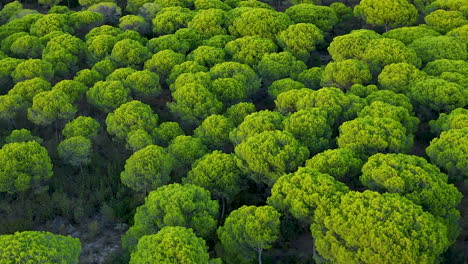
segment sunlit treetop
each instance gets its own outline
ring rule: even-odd
[[[354,9],[354,14],[361,17],[368,23],[374,25],[381,26],[385,26],[386,30],[389,27],[396,27],[415,24],[418,16],[418,12],[414,5],[413,5],[407,0],[362,0]]]

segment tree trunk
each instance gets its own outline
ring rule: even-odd
[[[261,249],[257,250],[258,254],[258,263],[261,264],[262,264],[262,250],[264,249],[260,248]]]
[[[59,121],[55,121],[54,124],[55,122],[55,130],[57,145],[59,142],[58,127],[58,126],[57,122]]]
[[[220,219],[221,221],[224,217],[225,212],[226,202],[224,197],[221,197],[221,215]]]

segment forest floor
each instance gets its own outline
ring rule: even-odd
[[[80,264],[100,264],[107,263],[112,256],[120,251],[121,247],[121,237],[129,227],[125,224],[119,223],[111,223],[105,219],[102,215],[97,215],[79,224],[73,224],[65,218],[61,217],[58,217],[42,226],[38,227],[37,230],[48,231],[56,234],[69,235],[72,237],[80,239],[82,246],[82,250],[80,258]]]

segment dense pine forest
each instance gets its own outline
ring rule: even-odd
[[[0,1],[0,14],[0,264],[75,264],[82,263],[117,264],[295,264],[468,264],[468,0],[65,0]]]

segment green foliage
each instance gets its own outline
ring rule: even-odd
[[[220,0],[195,0],[194,4],[196,10],[211,9],[221,9],[227,11],[231,10],[231,7],[226,3]]]
[[[130,90],[124,86],[122,82],[118,81],[99,81],[92,87],[86,92],[87,99],[90,104],[94,105],[104,112],[109,112],[117,108],[123,104],[131,100],[130,94]]]
[[[18,19],[15,19],[8,23],[0,27],[0,39],[2,39],[12,34],[24,31],[25,32],[29,30],[32,24],[33,24],[39,19],[44,16],[41,14],[27,14],[23,17]]]
[[[176,122],[164,122],[154,129],[152,133],[154,138],[154,142],[158,145],[165,147],[167,147],[172,140],[178,136],[183,135],[184,135],[184,131],[181,129],[180,125]]]
[[[275,9],[268,4],[257,0],[228,0],[226,1],[231,1],[230,5],[233,6],[234,3],[237,2],[237,7],[242,8],[260,8],[272,10]]]
[[[332,126],[333,120],[331,120],[326,112],[317,108],[308,108],[310,109],[301,110],[290,115],[283,122],[284,126],[284,130],[292,134],[300,143],[308,148],[310,153],[313,154],[320,152],[330,147],[332,140]]]
[[[233,105],[226,110],[225,116],[229,118],[233,123],[236,126],[240,125],[243,121],[245,117],[255,112],[256,112],[256,108],[254,104],[246,102],[242,102],[237,104]]]
[[[441,36],[439,35],[441,34],[434,30],[427,27],[421,26],[414,26],[410,27],[402,27],[394,29],[391,30],[381,35],[385,37],[386,38],[390,38],[398,40],[402,42],[406,45],[412,44],[411,43],[415,40],[423,37],[430,36]]]
[[[254,71],[247,65],[230,61],[218,64],[211,68],[209,72],[210,76],[213,81],[211,89],[214,94],[221,100],[229,104],[231,104],[246,100],[260,90],[260,79]]]
[[[147,38],[146,38],[141,35],[136,31],[132,30],[125,30],[125,31],[118,35],[117,37],[119,41],[122,40],[129,39],[137,41],[143,45],[145,47],[148,41]]]
[[[193,163],[198,159],[202,157],[207,153],[208,153],[208,149],[206,145],[204,145],[201,139],[191,136],[180,135],[174,138],[168,146],[167,151],[171,154],[174,159],[174,168],[179,170],[179,174],[185,174],[190,168]]]
[[[183,28],[176,31],[175,34],[180,40],[189,43],[190,47],[190,50],[192,50],[199,46],[203,41],[206,38],[203,34],[192,28]]]
[[[467,4],[462,0],[436,0],[434,1],[430,1],[430,5],[426,6],[426,11],[432,11],[436,9],[454,10],[458,10],[462,12],[466,12],[467,10],[466,11]]]
[[[194,61],[187,61],[175,66],[172,69],[167,79],[166,78],[166,83],[169,85],[173,84],[174,82],[178,77],[180,75],[184,73],[190,73],[207,72],[208,68]]]
[[[459,73],[464,75],[468,75],[468,62],[463,60],[455,60],[441,59],[439,60],[435,60],[428,63],[426,65],[423,70],[426,73],[433,76],[439,76],[443,74],[445,72],[452,72]]]
[[[377,85],[373,85],[373,84],[365,86],[360,84],[353,84],[349,90],[348,89],[349,94],[351,94],[364,98],[377,91],[379,91],[379,87]]]
[[[11,76],[16,83],[22,81],[32,79],[38,77],[42,78],[49,81],[53,78],[54,72],[51,64],[46,61],[38,59],[29,59],[18,64],[15,69],[11,74]]]
[[[468,46],[468,25],[464,25],[464,26],[457,28],[454,29],[450,31],[445,35],[452,37],[453,37],[459,40],[464,43]]]
[[[8,36],[1,41],[1,50],[6,53],[8,54],[12,54],[11,47],[12,44],[19,38],[23,37],[30,36],[28,33],[24,32],[17,32],[19,33],[10,34],[12,35]]]
[[[369,44],[371,40],[383,38],[379,34],[374,31],[370,30],[362,29],[358,29],[360,30],[355,30],[348,34],[340,36],[335,37],[328,47],[328,51],[334,61],[339,61],[349,59],[362,59],[363,54]]]
[[[257,252],[260,264],[262,251],[271,248],[273,243],[279,238],[280,228],[280,214],[272,206],[243,206],[238,209],[231,212],[227,218],[223,226],[219,227],[217,233],[227,254],[225,261],[228,263],[251,263],[255,258],[255,252]]]
[[[438,135],[443,132],[447,131],[451,129],[460,129],[468,127],[468,110],[461,108],[456,108],[448,114],[442,113],[439,116],[437,120],[431,120],[429,123],[432,132]]]
[[[421,60],[422,59],[418,58],[419,53],[415,52],[414,50],[407,47],[401,42],[394,39],[381,38],[379,39],[375,39],[370,41],[367,47],[362,55],[362,59],[370,65],[371,71],[376,72],[380,72],[381,69],[387,65],[394,63],[400,63],[405,62],[413,65],[417,67],[421,67]]]
[[[378,77],[378,81],[382,88],[390,90],[396,93],[401,93],[408,94],[411,86],[416,82],[424,79],[428,76],[423,72],[421,71],[413,65],[406,63],[393,63],[385,66],[381,72]]]
[[[152,4],[151,1],[147,0],[128,0],[127,3],[125,10],[127,13],[134,14],[138,14],[141,7],[142,8],[145,4],[149,3]],[[143,17],[145,16],[140,16]]]
[[[417,205],[421,205],[423,209],[437,217],[441,217],[442,221],[447,225],[448,235],[449,240],[452,244],[456,239],[458,235],[458,221],[460,216],[457,207],[461,200],[462,196],[455,186],[451,184],[447,184],[447,176],[441,172],[436,166],[428,163],[425,159],[414,156],[402,154],[377,154],[370,157],[362,169],[363,174],[360,177],[361,182],[367,187],[372,190],[383,192],[398,193],[412,201]]]
[[[280,47],[287,51],[291,53],[297,58],[303,61],[307,61],[310,57],[310,53],[316,49],[316,45],[321,43],[324,41],[324,37],[320,29],[316,25],[308,23],[299,23],[297,24],[291,25],[285,30],[278,33],[277,38]]]
[[[187,8],[179,7],[173,6],[175,7],[170,7],[164,8],[156,14],[156,17],[152,20],[153,24],[153,32],[157,35],[161,35],[172,34],[176,32],[177,30],[182,28],[187,27],[187,25],[192,19],[194,15],[194,12]]]
[[[240,124],[230,132],[229,137],[233,144],[237,145],[249,138],[260,133],[266,131],[283,130],[283,124],[284,116],[277,112],[266,110],[261,111],[255,112],[248,115],[244,118],[241,124]]]
[[[451,30],[462,26],[468,24],[468,20],[464,16],[462,12],[456,11],[437,10],[432,12],[424,18],[427,25],[441,33],[444,34]]]
[[[229,32],[233,35],[238,37],[253,36],[258,36],[263,38],[267,38],[274,39],[276,34],[286,29],[293,23],[286,13],[278,12],[263,8],[253,8],[248,10],[247,10],[234,19],[231,26],[229,26]]]
[[[198,124],[207,117],[211,115],[220,113],[223,107],[222,103],[216,99],[215,95],[202,85],[197,83],[189,83],[173,92],[172,95],[174,102],[168,103],[168,106],[171,112],[180,118],[180,119],[189,124]]]
[[[116,43],[113,48],[111,54],[111,59],[115,61],[119,65],[124,66],[137,65],[141,65],[151,56],[147,48],[143,46],[140,42],[133,40],[129,39],[125,39]]]
[[[85,116],[79,116],[71,121],[67,123],[61,133],[67,138],[75,137],[79,136],[84,137],[89,139],[93,139],[97,136],[100,131],[101,127],[100,123],[91,117]]]
[[[107,77],[110,74],[114,71],[117,67],[114,62],[109,59],[105,59],[96,63],[92,68],[92,70],[94,70],[98,72],[101,76],[103,78]]]
[[[42,92],[34,96],[32,106],[28,110],[27,116],[29,120],[35,124],[43,126],[47,126],[59,120],[63,121],[67,121],[73,118],[73,117],[77,111],[77,109],[72,103],[69,96],[62,91],[58,90],[53,90],[51,91]]]
[[[468,57],[468,52],[465,43],[456,38],[445,36],[435,36],[433,37],[426,37],[420,38],[412,42],[408,47],[416,51],[417,54],[421,59],[423,63],[427,63],[436,60],[440,59],[459,60],[466,60]]]
[[[350,192],[341,197],[341,202],[335,207],[330,209],[329,212],[315,217],[320,219],[310,227],[315,240],[315,246],[319,254],[327,260],[337,264],[344,263],[430,263],[435,262],[438,256],[448,248],[447,231],[443,224],[430,214],[423,211],[421,207],[404,198],[397,194],[381,194],[370,191],[362,192]],[[400,246],[400,241],[404,241],[405,246]],[[419,226],[416,231],[414,226]]]
[[[13,1],[3,6],[3,7],[0,11],[0,24],[5,24],[9,19],[11,17],[16,13],[22,10],[23,9],[23,5],[18,1]]]
[[[133,95],[138,99],[147,99],[154,98],[158,96],[162,93],[162,88],[159,81],[159,76],[155,73],[148,70],[142,70],[144,71],[139,71],[129,74],[125,80],[124,84],[128,86],[132,91]]]
[[[172,167],[172,160],[169,154],[162,147],[154,145],[150,145],[135,152],[126,162],[125,169],[120,176],[123,184],[138,192],[148,192],[156,189],[168,183],[170,179],[170,174]]]
[[[71,13],[69,17],[71,24],[77,33],[81,33],[81,31],[83,35],[93,28],[103,25],[104,21],[104,15],[100,13],[84,10],[85,11],[80,11],[72,13]]]
[[[32,36],[42,37],[54,31],[60,31],[68,33],[74,33],[72,28],[67,20],[68,16],[64,14],[56,14],[48,14],[43,16],[36,21],[31,25],[30,31]]]
[[[285,12],[295,23],[308,23],[316,25],[320,30],[325,31],[330,31],[339,21],[334,9],[326,6],[322,6],[310,4],[299,4],[288,8]]]
[[[406,132],[409,134],[415,133],[417,131],[419,123],[419,119],[413,116],[411,116],[409,111],[403,107],[399,106],[395,106],[384,102],[376,101],[371,103],[365,107],[358,113],[358,117],[388,118],[394,119],[394,120],[399,122],[406,128]]]
[[[430,3],[434,2],[438,0],[412,0],[412,1],[419,11],[424,11],[432,4]]]
[[[371,81],[372,77],[370,70],[367,64],[359,60],[354,59],[350,59],[337,62],[331,62],[326,65],[322,78],[321,85],[325,87],[336,87],[344,89],[348,89],[354,84],[367,84]]]
[[[271,97],[275,98],[280,94],[287,91],[297,89],[301,89],[305,88],[304,84],[300,82],[294,80],[290,78],[284,78],[286,79],[282,79],[274,81],[268,88],[268,93]]]
[[[321,87],[320,84],[323,74],[324,70],[322,68],[318,67],[312,67],[312,68],[302,71],[304,72],[299,73],[296,80],[304,84],[306,88],[317,90]]]
[[[266,131],[250,137],[235,147],[235,153],[238,158],[237,165],[244,171],[257,183],[264,183],[270,186],[274,184],[279,177],[286,173],[295,171],[309,156],[309,152],[306,147],[302,146],[292,135],[286,132],[276,130],[274,131]]]
[[[96,27],[90,30],[90,31],[87,35],[86,33],[85,39],[88,40],[92,38],[100,35],[104,35],[117,36],[123,32],[122,30],[116,27],[114,27],[110,25],[101,25],[103,26]]]
[[[290,0],[74,0],[39,0],[37,7],[16,1],[0,9],[0,233],[11,234],[19,230],[37,230],[47,226],[65,235],[68,223],[82,225],[87,241],[103,234],[104,227],[127,222],[131,227],[122,239],[124,248],[102,261],[112,263],[185,263],[226,264],[262,263],[262,252],[271,247],[276,248],[264,256],[263,263],[457,263],[456,238],[460,232],[459,193],[451,183],[466,178],[468,105],[468,6],[464,0],[372,0],[352,1]],[[33,243],[30,248],[2,262],[73,263],[69,260],[50,259],[35,251]],[[226,214],[245,205],[261,206],[240,216],[242,221],[225,219]],[[306,252],[295,244],[304,241],[304,229],[312,223],[313,247]],[[37,146],[14,154],[4,153],[11,144],[33,144]],[[405,152],[420,156],[425,146],[434,166]],[[156,233],[167,226],[176,226],[169,232],[164,236]],[[69,252],[51,247],[49,256]],[[63,217],[64,225],[50,222],[57,216]],[[145,204],[136,210],[148,192],[152,193]],[[254,234],[263,245],[252,243]],[[286,213],[281,225],[278,212]],[[270,208],[255,215],[257,208]],[[216,236],[214,230],[226,228]],[[82,261],[89,261],[86,251]],[[53,175],[50,187],[45,184]],[[380,193],[364,192],[366,188]]]
[[[224,48],[227,43],[235,39],[235,37],[230,35],[217,35],[203,41],[204,46],[205,45],[214,47],[219,48]]]
[[[154,72],[158,74],[163,80],[168,76],[174,66],[183,63],[185,60],[185,55],[181,53],[178,53],[172,50],[166,49],[168,50],[163,50],[158,52],[151,57],[151,59],[147,60],[144,64],[144,68]]]
[[[291,53],[287,52],[282,52],[278,53],[265,54],[261,60],[258,64],[256,68],[259,75],[264,83],[272,83],[273,81],[289,77],[295,79],[299,73],[307,69],[307,67],[304,62],[296,59]]]
[[[62,77],[67,76],[73,76],[74,73],[79,70],[80,66],[79,64],[85,60],[87,52],[86,49],[86,45],[80,38],[73,36],[69,34],[61,34],[51,38],[48,42],[44,50],[42,59],[52,64],[56,74]]]
[[[118,21],[122,13],[121,8],[114,3],[110,2],[101,2],[99,3],[94,4],[87,9],[89,11],[100,13],[105,16],[104,17],[104,23],[107,24],[117,24]]]
[[[407,109],[409,113],[413,113],[413,106],[411,103],[409,98],[403,94],[397,93],[387,90],[380,90],[373,92],[365,98],[370,105],[372,102],[379,101],[387,103],[395,106],[399,106],[403,107]]]
[[[24,129],[20,129],[14,130],[12,131],[9,136],[5,137],[5,142],[7,143],[24,142],[35,141],[40,144],[43,142],[42,138],[32,135],[31,131],[28,130],[23,128]]]
[[[362,0],[358,5],[354,7],[354,14],[362,18],[369,24],[380,26],[391,27],[396,27],[415,24],[418,16],[418,12],[414,5],[413,5],[407,0]]]
[[[12,89],[8,91],[9,96],[10,95],[19,95],[25,100],[29,102],[32,102],[33,97],[39,93],[51,90],[52,88],[50,83],[42,78],[38,77],[35,78],[23,81],[16,83]]]
[[[355,152],[347,148],[339,148],[337,149],[329,149],[314,156],[306,162],[306,166],[319,171],[322,173],[327,174],[333,176],[337,180],[341,182],[345,182],[350,183],[355,182],[357,176],[361,174],[361,169],[363,162],[358,156]]]
[[[17,38],[12,44],[11,43],[10,49],[12,53],[15,57],[27,59],[30,58],[39,58],[41,57],[44,46],[38,37],[30,36],[25,36]]]
[[[131,150],[131,151],[135,152],[148,146],[154,144],[154,141],[152,135],[151,135],[146,131],[142,129],[137,129],[139,130],[134,130],[130,132],[129,133],[126,140],[127,142],[127,146],[126,144],[127,149]]]
[[[49,14],[51,13],[66,14],[72,12],[67,6],[55,5],[50,8],[48,12]],[[53,0],[45,0],[50,2]]]
[[[155,38],[150,39],[147,44],[149,51],[155,54],[163,50],[170,49],[168,50],[172,50],[175,52],[185,54],[189,51],[190,47],[190,45],[188,42],[180,40],[176,35],[172,34],[168,35],[166,35]]]
[[[59,143],[57,148],[59,157],[66,163],[76,167],[80,167],[84,165],[88,165],[91,161],[92,145],[91,141],[89,139],[82,136],[76,136],[74,137],[70,137]]]
[[[178,89],[189,83],[194,83],[202,85],[211,89],[211,78],[208,72],[195,72],[197,73],[188,72],[186,73],[183,73],[178,76],[177,77],[173,83],[169,86],[170,90],[173,92]]]
[[[191,60],[196,62],[199,64],[210,68],[219,63],[221,63],[225,61],[225,57],[226,55],[224,50],[220,48],[217,48],[209,46],[199,46],[198,48],[193,51],[187,56],[187,60]]]
[[[365,100],[353,95],[345,95],[340,89],[332,87],[326,87],[315,91],[308,89],[294,90],[298,93],[292,96],[291,95],[285,95],[284,99],[280,94],[277,99],[278,103],[282,105],[282,101],[289,97],[288,101],[291,105],[293,111],[316,107],[327,112],[330,119],[334,120],[336,124],[340,124],[341,122],[355,118],[360,110],[366,105]],[[277,103],[277,108],[283,108],[283,106],[279,107]]]
[[[230,56],[233,61],[243,63],[252,66],[258,64],[265,54],[273,53],[277,51],[277,47],[273,41],[267,38],[263,38],[258,36],[247,36],[245,37],[239,38],[231,41],[226,44],[225,48],[226,54]]]
[[[143,17],[135,15],[128,15],[121,17],[119,20],[119,28],[123,30],[123,31],[128,30],[132,30],[137,32],[141,34],[141,35],[145,35],[149,33],[150,31],[150,26],[149,24]]]
[[[430,158],[432,163],[444,169],[453,180],[457,180],[468,177],[468,157],[468,151],[467,147],[468,137],[467,138],[468,128],[463,128],[461,129],[451,129],[441,133],[439,137],[432,140],[426,149],[426,153]]]
[[[164,7],[181,7],[192,8],[194,3],[194,0],[161,0],[157,2]]]
[[[182,179],[184,183],[188,183],[196,185],[210,191],[212,195],[218,199],[224,199],[230,201],[232,201],[236,195],[240,193],[243,188],[242,186],[243,174],[241,170],[237,166],[235,156],[232,154],[227,154],[220,151],[214,151],[205,155],[194,163],[186,178]]]
[[[21,96],[17,95],[1,95],[0,98],[0,120],[10,121],[11,122],[15,119],[18,114],[28,107],[27,103],[24,100]]]
[[[119,68],[115,70],[110,74],[106,77],[106,81],[125,81],[130,74],[137,72],[134,68],[128,67],[124,68]]]
[[[275,101],[276,109],[280,112],[284,114],[285,114],[297,111],[298,109],[297,105],[299,100],[305,98],[312,96],[314,92],[313,90],[306,88],[302,88],[304,89],[296,89],[287,91],[282,93],[278,95]]]
[[[122,140],[126,139],[129,133],[138,129],[142,129],[150,133],[154,127],[156,127],[159,118],[157,114],[153,112],[150,106],[136,100],[134,100],[127,103],[123,104],[119,107],[113,112],[108,114],[106,119],[107,131],[109,134],[115,136],[118,140]]]
[[[72,80],[62,80],[54,85],[52,89],[53,90],[59,90],[67,94],[72,102],[81,99],[81,97],[85,94],[88,89],[88,87],[84,84],[80,82]]]
[[[78,238],[74,238],[67,236],[55,235],[49,232],[33,231],[26,231],[22,232],[17,232],[14,234],[4,235],[0,236],[0,258],[3,263],[23,263],[27,264],[40,263],[61,263],[78,264],[81,250],[81,244]]]
[[[143,3],[143,4],[138,10],[138,15],[143,16],[141,17],[145,18],[149,23],[163,7],[159,4],[152,2],[148,2],[150,3]],[[128,1],[127,2],[127,9],[128,7],[129,5],[133,3],[134,0],[130,0]],[[127,10],[129,9],[126,10],[131,12],[131,10]]]
[[[362,118],[357,118],[351,121],[344,122],[339,128],[339,135],[337,138],[338,147],[343,148],[348,148],[356,152],[361,156],[368,156],[380,152],[386,153],[391,152],[397,152],[406,153],[412,148],[413,142],[413,136],[408,134],[406,129],[402,124],[395,120],[387,117],[366,117]]]
[[[350,20],[349,19],[353,18],[353,9],[345,4],[346,3],[338,2],[333,2],[335,3],[331,3],[330,6],[335,12],[340,22],[347,22]]]
[[[144,236],[139,240],[136,250],[132,253],[129,264],[136,264],[152,262],[153,263],[208,263],[209,259],[208,248],[204,240],[196,236],[192,229],[188,229],[183,227],[172,227],[168,226],[161,229],[158,233]]]
[[[210,193],[206,190],[200,187],[190,184],[183,185],[175,183],[163,186],[154,191],[150,192],[143,205],[137,208],[134,218],[134,224],[127,232],[122,239],[123,247],[131,251],[135,249],[137,242],[142,236],[147,235],[154,234],[165,227],[170,226],[179,226],[193,229],[194,233],[201,237],[208,238],[212,236],[217,226],[218,208],[218,201],[211,200]]]
[[[38,187],[45,181],[51,178],[53,175],[52,167],[53,167],[51,160],[46,149],[40,145],[35,141],[31,141],[27,142],[9,143],[0,148],[0,192],[5,192],[12,193],[23,192],[29,189]]]
[[[222,115],[211,115],[204,120],[201,125],[194,130],[194,135],[202,140],[204,144],[208,146],[211,149],[223,149],[230,145],[229,136],[229,132],[234,129],[234,125],[230,119]]]
[[[113,3],[116,1],[110,0],[104,0],[106,1],[100,0],[78,0],[79,4],[82,6],[89,6],[103,2],[109,2]]]
[[[188,27],[193,29],[199,32],[207,37],[211,37],[217,35],[222,35],[227,33],[226,16],[226,12],[220,9],[209,9],[203,10],[197,12],[193,18],[188,24]]]
[[[433,79],[428,79],[417,82],[411,87],[409,95],[415,106],[419,115],[432,119],[437,113],[444,112],[448,112],[459,107],[463,107],[468,103],[467,98],[467,91],[461,86],[441,79],[431,78]]]
[[[333,207],[339,204],[341,196],[349,192],[348,187],[327,174],[322,173],[315,169],[308,167],[301,167],[295,172],[280,177],[271,190],[271,195],[267,201],[268,204],[283,212],[288,212],[294,217],[307,224],[313,223],[315,210],[322,210],[322,208]]]
[[[5,58],[0,60],[0,84],[5,87],[5,88],[1,88],[3,89],[8,88],[7,89],[11,88],[13,84],[13,80],[11,74],[11,73],[15,71],[16,67],[21,63],[25,61],[24,60],[13,58]]]

